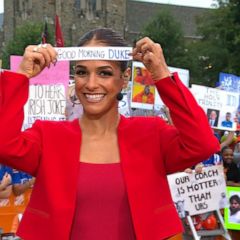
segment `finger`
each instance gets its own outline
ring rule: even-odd
[[[54,64],[56,63],[57,59],[57,53],[56,51],[51,44],[44,44],[43,43],[42,48],[46,49],[48,53],[50,58],[50,62]]]
[[[42,54],[45,61],[45,66],[50,67],[51,59],[51,57],[47,49],[45,48],[40,48],[38,52],[39,53],[41,53]]]
[[[143,54],[141,53],[136,53],[132,55],[133,59],[133,60],[138,61],[142,61]]]
[[[154,42],[152,40],[147,37],[144,38],[138,41],[137,42],[134,49],[133,50],[133,54],[135,55],[140,53],[144,53],[143,54],[147,51],[152,51],[152,46],[153,48]]]
[[[35,62],[39,62],[41,66],[44,66],[45,64],[45,60],[42,54],[37,51],[39,51],[39,47],[35,45],[32,45],[28,46],[25,50],[24,57],[27,61],[27,59],[31,61],[32,59]]]
[[[30,61],[32,59],[34,64],[39,65],[40,69],[43,69],[46,65],[45,59],[42,53],[36,52],[27,52],[25,56],[25,58],[29,58]]]
[[[152,42],[144,42],[146,43],[142,44],[141,49],[141,51],[143,54],[149,51],[152,52],[154,51],[154,46],[156,45]]]
[[[148,65],[152,63],[153,61],[154,63],[155,58],[156,58],[154,54],[152,52],[148,51],[144,54],[143,53],[142,62],[147,65]]]

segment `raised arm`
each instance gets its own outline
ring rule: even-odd
[[[22,132],[21,130],[24,117],[23,108],[28,98],[29,78],[36,76],[47,66],[51,63],[55,63],[56,53],[52,46],[48,45],[42,45],[40,46],[28,46],[25,51],[23,58],[18,70],[18,73],[14,73],[9,71],[4,71],[0,72],[0,140],[0,159],[1,163],[5,164],[29,173],[35,176],[39,161],[38,163],[41,153],[41,146],[40,135],[37,127]]]
[[[177,73],[170,73],[165,60],[161,46],[148,38],[144,38],[136,43],[136,46],[133,51],[133,57],[134,59],[142,62],[150,72],[155,83],[157,89],[164,103],[169,109],[174,126],[165,126],[159,127],[160,142],[160,146],[164,161],[167,173],[183,170],[200,162],[207,158],[212,154],[219,151],[220,146],[209,125],[206,115],[201,107],[199,106],[189,90],[184,86],[179,78]]]

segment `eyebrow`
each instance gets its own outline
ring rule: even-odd
[[[109,69],[113,70],[113,68],[111,66],[107,65],[108,66],[103,66],[97,67],[98,70],[102,70]],[[75,66],[75,70],[76,68],[80,68],[87,69],[87,67],[83,65],[79,65],[81,64]]]

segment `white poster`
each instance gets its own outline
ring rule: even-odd
[[[38,85],[30,85],[29,90],[29,97],[27,102],[24,107],[24,116],[23,130],[29,128],[33,124],[35,120],[39,119],[44,120],[55,120],[57,121],[66,119],[65,114],[66,105],[66,101],[65,88],[63,84],[42,85],[36,84]]]
[[[168,175],[168,180],[171,192],[172,197],[179,215],[179,216],[183,218],[187,215],[195,215],[204,213],[224,208],[227,202],[226,193],[226,186],[223,169],[221,165],[204,168],[201,173],[195,173],[189,174],[184,172]]]
[[[57,60],[60,61],[67,61],[88,60],[110,60],[123,61],[127,61],[132,60],[132,54],[131,56],[132,51],[132,47],[64,47],[62,48],[54,48],[57,52]]]
[[[193,94],[199,105],[203,108],[207,115],[210,126],[213,128],[224,130],[235,131],[237,127],[237,110],[239,102],[239,94],[237,93],[225,91],[214,88],[207,87],[198,85],[192,85],[191,91]]]
[[[155,85],[148,70],[145,67],[142,62],[133,61],[132,64],[132,84],[131,107],[133,108],[137,108],[149,110],[155,110],[160,111],[164,104],[163,103],[155,87]],[[185,69],[181,69],[172,67],[168,67],[171,73],[172,72],[178,72],[180,78],[184,85],[188,87],[189,83],[189,71]]]

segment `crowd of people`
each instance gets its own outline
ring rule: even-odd
[[[10,197],[11,194],[15,194],[13,195],[18,196],[22,194],[33,187],[35,179],[35,178],[25,172],[19,171],[10,167],[0,164],[0,207],[1,205],[1,199],[5,199]]]
[[[70,240],[81,239],[102,239],[106,240],[137,239],[181,239],[183,228],[171,197],[166,175],[196,166],[200,161],[207,166],[221,164],[225,167],[227,185],[240,186],[239,162],[235,162],[234,157],[239,158],[238,138],[231,131],[221,143],[222,133],[218,132],[213,133],[207,117],[190,92],[181,82],[177,73],[171,73],[166,64],[161,46],[148,38],[138,40],[132,54],[134,60],[142,62],[151,75],[152,82],[147,82],[145,93],[139,97],[144,103],[151,93],[149,85],[155,85],[167,109],[169,121],[164,121],[158,117],[145,118],[141,117],[127,118],[118,114],[118,101],[121,95],[121,90],[126,86],[130,76],[128,65],[125,61],[87,60],[76,61],[75,72],[75,98],[71,102],[81,101],[83,115],[70,121],[59,122],[47,121],[36,121],[33,127],[22,132],[21,127],[23,120],[23,107],[28,95],[29,79],[40,74],[43,69],[56,64],[56,50],[49,44],[27,46],[17,74],[5,70],[1,75],[0,82],[2,99],[0,109],[3,114],[0,119],[0,170],[2,196],[6,198],[12,193],[19,195],[33,186],[32,197],[23,217],[18,234],[26,240],[55,239]],[[127,46],[123,38],[111,29],[101,28],[89,32],[81,38],[78,46],[85,47]],[[139,71],[138,84],[146,83]],[[165,216],[171,216],[171,221],[166,221]]]

